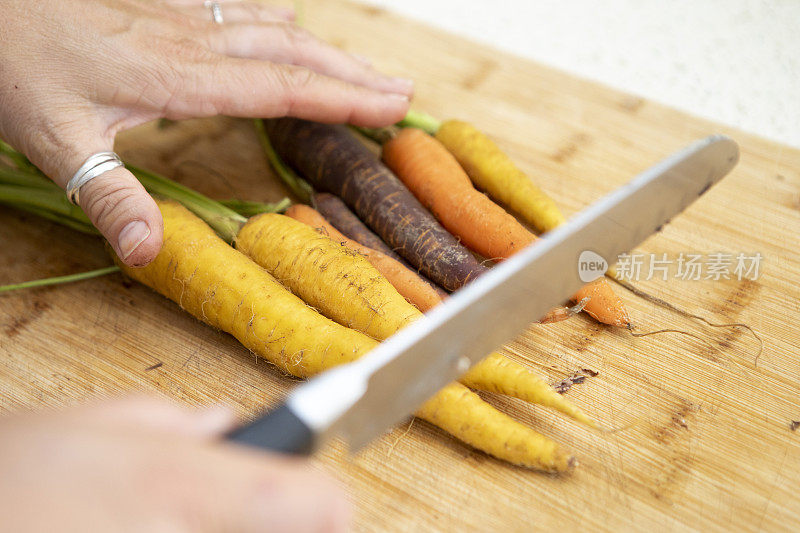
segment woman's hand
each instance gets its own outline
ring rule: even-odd
[[[215,24],[202,0],[39,0],[35,2],[0,0],[0,135],[63,187],[90,154],[111,150],[117,132],[157,118],[207,117],[220,114],[244,117],[274,117],[286,115],[328,122],[346,122],[366,126],[381,126],[400,120],[407,110],[412,89],[410,80],[387,77],[376,72],[363,60],[328,45],[292,23],[291,10],[266,7],[258,2],[220,1],[225,23]],[[132,174],[119,167],[84,185],[80,192],[80,205],[125,263],[134,266],[147,264],[158,253],[162,240],[162,221],[158,208]]]
[[[341,490],[329,479],[310,470],[305,461],[271,455],[216,441],[232,425],[232,415],[224,410],[194,412],[152,399],[133,398],[63,411],[12,416],[0,419],[0,531],[209,531],[345,531],[351,513]]]

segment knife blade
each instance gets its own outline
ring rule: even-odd
[[[394,335],[359,360],[328,371],[297,387],[279,408],[228,434],[228,440],[285,453],[310,454],[336,434],[344,438],[355,451],[413,413],[422,403],[505,342],[510,341],[550,309],[567,299],[586,282],[579,270],[580,255],[590,251],[612,265],[619,254],[630,251],[692,203],[729,172],[738,160],[738,145],[726,136],[712,136],[690,145],[647,170],[546,235],[542,239],[497,266],[456,293],[421,319]]]

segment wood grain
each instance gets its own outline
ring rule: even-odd
[[[305,7],[310,29],[343,48],[372,57],[380,68],[417,79],[416,107],[439,116],[467,118],[489,133],[569,213],[574,213],[651,164],[694,139],[719,131],[733,136],[742,146],[742,160],[731,176],[639,249],[646,253],[760,252],[764,257],[761,276],[755,281],[640,281],[637,287],[714,322],[745,322],[764,340],[763,352],[754,366],[758,342],[741,327],[713,328],[620,290],[640,331],[674,327],[699,335],[703,340],[672,333],[640,338],[606,328],[583,318],[532,330],[508,346],[507,353],[556,381],[583,367],[600,373],[568,391],[574,401],[609,426],[628,428],[608,435],[579,428],[557,416],[515,400],[485,395],[490,402],[571,447],[582,463],[572,476],[551,477],[508,466],[470,449],[420,420],[399,427],[351,459],[335,444],[313,461],[343,481],[357,504],[356,530],[447,530],[611,529],[789,530],[800,521],[800,431],[790,431],[790,420],[800,420],[800,337],[796,325],[800,303],[800,152],[426,28],[375,8],[318,0]],[[70,404],[87,398],[140,389],[191,404],[230,403],[245,417],[278,400],[294,383],[241,347],[234,339],[197,322],[162,297],[117,275],[61,287],[0,296],[0,409],[7,412]],[[118,151],[132,162],[172,176],[215,197],[277,200],[286,193],[270,175],[248,121],[223,118],[184,122],[160,130],[153,123],[119,136]],[[110,263],[99,241],[12,210],[0,211],[0,283],[76,272]]]

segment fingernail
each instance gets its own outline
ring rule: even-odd
[[[405,102],[409,102],[409,98],[407,95],[399,93],[388,93],[385,95],[389,98],[399,100]]]
[[[121,259],[125,260],[148,238],[151,232],[147,224],[142,221],[138,220],[129,223],[123,228],[118,237],[118,247],[121,254]]]

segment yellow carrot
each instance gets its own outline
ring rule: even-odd
[[[483,450],[496,457],[501,456],[510,463],[551,472],[561,472],[571,469],[576,463],[575,459],[562,451],[556,442],[524,426],[525,432],[520,429],[520,424],[506,415],[497,411],[475,394],[462,385],[452,384],[442,389],[439,393],[420,408],[416,415],[453,434],[458,431],[460,440],[484,443]],[[461,413],[466,411],[473,413],[477,423],[465,424],[459,419]]]
[[[276,214],[264,214],[251,218],[240,231],[235,242],[236,248],[268,271],[302,299],[325,315],[341,324],[365,333],[371,337],[383,340],[418,317],[420,312],[406,301],[382,275],[361,255],[337,243],[306,225],[287,216]]]
[[[174,301],[198,319],[231,334],[250,350],[295,376],[306,377],[334,365],[354,360],[374,346],[374,342],[364,336],[322,316],[289,291],[262,268],[220,239],[211,228],[179,204],[159,201],[164,223],[164,245],[157,258],[145,267],[131,268],[116,260],[126,274]]]
[[[309,226],[283,215],[265,214],[250,219],[240,232],[236,240],[237,248],[274,275],[305,301],[333,320],[363,332],[378,340],[384,340],[412,322],[423,317],[422,313],[403,298],[391,284],[361,255],[351,251]],[[461,380],[472,387],[506,394],[554,408],[582,422],[593,425],[590,419],[537,375],[497,353],[491,353],[482,364],[473,367]]]
[[[248,348],[295,376],[305,377],[358,358],[377,346],[377,341],[322,316],[286,289],[262,268],[219,238],[212,229],[180,205],[170,202],[158,201],[164,222],[164,246],[154,261],[142,268],[130,268],[114,258],[124,273],[174,301],[195,317],[234,336]],[[562,471],[572,466],[573,460],[558,449],[557,443],[492,408],[459,384],[451,384],[423,405],[418,415],[478,449],[514,464],[551,471]]]
[[[424,313],[440,303],[442,299],[434,287],[424,280],[417,274],[392,257],[387,255],[382,252],[363,245],[343,235],[312,207],[302,204],[295,204],[286,210],[285,215],[306,224],[344,246],[361,254],[384,276],[407,301]]]
[[[553,200],[534,184],[492,140],[470,124],[459,120],[449,120],[442,123],[435,136],[456,158],[478,188],[484,191],[492,198],[508,207],[519,215],[541,233],[551,230],[564,222],[565,218]]]
[[[515,211],[540,232],[546,232],[563,223],[565,219],[553,200],[542,192],[488,137],[466,122],[451,120],[442,124],[435,136],[455,158],[475,185],[484,190],[493,198]],[[630,320],[624,304],[605,279],[598,279],[582,287],[574,296],[574,301],[588,300],[584,310],[600,322],[620,327],[630,327]],[[505,225],[512,230],[507,249],[511,254],[535,237],[526,238],[524,229],[512,220],[507,220]],[[433,140],[421,133],[413,138],[433,149]],[[416,176],[418,181],[426,184],[430,176]],[[485,232],[478,237],[486,237],[490,234]],[[396,166],[390,164],[396,172],[400,173]],[[457,175],[457,168],[450,171]],[[500,255],[507,257],[501,250]],[[445,157],[442,166],[447,162]],[[498,220],[497,227],[501,226]]]
[[[596,423],[544,380],[533,374],[526,368],[497,353],[493,353],[488,357],[471,368],[469,372],[462,377],[460,381],[470,388],[503,394],[555,409],[590,427],[595,427]]]

